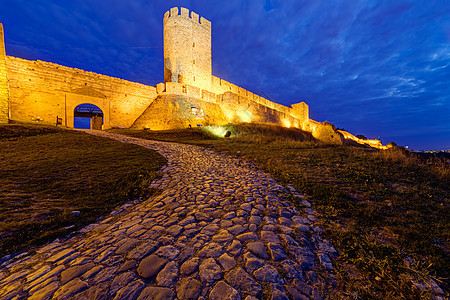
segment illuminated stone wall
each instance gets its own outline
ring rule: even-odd
[[[57,116],[63,119],[63,125],[73,128],[74,110],[79,104],[88,103],[98,106],[104,112],[104,128],[117,127],[129,127],[136,119],[151,103],[157,96],[155,87],[145,85],[107,76],[42,61],[33,61],[6,56],[6,68],[9,81],[10,97],[10,106],[11,120],[36,121],[55,125]]]
[[[8,98],[9,94],[8,89],[8,84],[6,68],[6,60],[5,49],[3,29],[3,26],[0,22],[0,123],[7,123],[9,118],[9,102]]]
[[[133,124],[133,128],[147,128],[156,129],[184,128],[189,125],[194,126],[199,123],[206,125],[220,125],[239,122],[268,123],[276,124],[288,127],[294,127],[307,130],[309,129],[308,106],[304,103],[295,104],[294,107],[288,107],[274,103],[238,87],[229,91],[219,94],[190,85],[172,82],[166,82],[157,85],[158,94],[165,97],[158,97],[140,118]],[[197,111],[203,111],[203,118],[198,118]],[[159,117],[165,120],[156,121]],[[167,120],[173,118],[172,122]]]
[[[165,13],[164,18],[164,82],[176,82],[183,83],[209,90],[211,83],[212,66],[211,53],[211,22],[195,13],[183,8],[174,7]]]
[[[294,127],[306,130],[308,130],[309,116],[308,106],[304,102],[295,104],[295,108],[291,107],[288,107],[278,104],[238,87],[238,93],[227,91],[217,97],[217,103],[219,103],[227,116],[233,121],[265,123],[272,123],[288,127]]]
[[[309,125],[309,130],[312,134],[314,138],[328,144],[333,144],[342,145],[344,141],[344,137],[336,130],[334,125],[326,121],[321,123],[313,120],[310,120]]]
[[[385,150],[389,148],[387,146],[383,146],[380,140],[374,139],[361,139],[357,137],[346,131],[340,130],[337,131],[345,138],[345,139],[354,141],[355,142],[362,145],[366,145],[375,148]]]

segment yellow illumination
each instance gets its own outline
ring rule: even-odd
[[[244,123],[251,122],[253,118],[252,119],[252,114],[248,111],[246,110],[242,110],[244,111],[239,111],[237,114],[237,116],[241,122],[246,122]]]
[[[386,150],[387,148],[387,146],[383,146],[381,142],[380,140],[375,139],[370,140],[372,139],[363,140],[365,139],[360,139],[345,131],[339,130],[340,133],[343,134],[344,138],[352,140],[360,144],[365,144],[378,149],[382,150]]]
[[[203,126],[202,129],[217,137],[224,137],[227,131],[224,127],[220,126]]]
[[[291,126],[291,122],[287,119],[282,119],[282,125],[285,127],[290,128]]]
[[[227,108],[222,108],[222,110],[228,122],[232,122],[235,116],[235,115],[232,110],[226,109]]]

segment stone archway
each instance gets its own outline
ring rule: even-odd
[[[74,128],[79,129],[85,129],[102,130],[103,126],[103,116],[104,116],[103,112],[100,108],[95,105],[87,103],[77,105],[74,110]]]
[[[68,127],[74,128],[75,109],[80,105],[86,104],[90,104],[96,106],[103,114],[102,116],[103,120],[103,124],[102,129],[110,129],[110,101],[105,97],[98,97],[78,94],[72,93],[68,93],[65,95],[66,101],[66,118]]]

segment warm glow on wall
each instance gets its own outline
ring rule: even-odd
[[[338,131],[345,137],[343,138],[347,139],[352,140],[360,144],[367,145],[372,146],[370,147],[376,148],[381,150],[385,150],[388,149],[387,146],[383,146],[380,140],[374,139],[361,139],[357,137],[356,137],[348,132],[341,130]]]
[[[237,116],[239,119],[239,121],[247,123],[252,121],[253,119],[252,115],[249,111],[245,110],[243,110],[238,112],[237,111]]]
[[[206,131],[216,137],[220,137],[223,138],[227,132],[227,130],[222,126],[205,126],[201,128]]]
[[[232,122],[235,116],[235,115],[232,110],[227,109],[224,107],[223,106],[222,110],[226,119],[230,122]]]
[[[291,126],[291,122],[287,119],[282,119],[282,125],[285,127],[290,128]]]

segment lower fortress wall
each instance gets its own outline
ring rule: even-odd
[[[50,124],[56,124],[56,119],[61,118],[63,126],[74,127],[74,110],[79,104],[89,103],[97,106],[103,111],[103,129],[118,127],[158,130],[193,127],[199,125],[222,125],[230,123],[245,122],[266,123],[298,128],[311,132],[316,139],[329,143],[342,144],[344,138],[377,148],[383,147],[378,140],[360,140],[346,132],[337,132],[332,124],[326,122],[320,123],[309,119],[309,107],[303,102],[288,107],[275,103],[219,78],[213,76],[210,91],[184,84],[171,82],[161,83],[154,87],[43,61],[31,61],[0,54],[0,116],[7,121],[9,112],[9,119],[28,122],[35,121]]]
[[[168,82],[159,84],[155,87],[145,85],[47,62],[27,60],[5,55],[6,70],[9,86],[10,120],[33,121],[56,125],[57,117],[62,119],[62,125],[74,127],[74,108],[81,104],[88,103],[98,106],[104,114],[104,129],[115,127],[149,128],[155,130],[182,128],[199,125],[220,125],[235,122],[250,122],[279,124],[288,127],[295,127],[307,130],[309,121],[308,106],[304,103],[295,104],[288,108],[258,96],[223,80],[213,77],[213,82],[219,82],[211,87],[214,92],[184,84]],[[159,94],[157,102],[153,103]]]
[[[52,63],[40,61],[33,61],[6,56],[6,68],[9,85],[10,118],[14,120],[29,121],[37,121],[50,124],[56,124],[56,117],[62,118],[62,125],[73,127],[74,117],[74,108],[80,104],[89,103],[98,106],[104,114],[104,128],[119,127],[130,127],[133,123],[151,103],[157,96],[155,87],[149,86],[78,69],[67,67]]]

